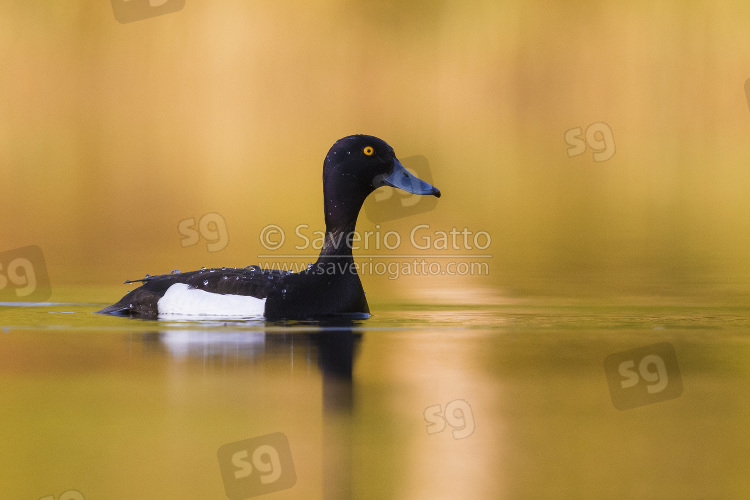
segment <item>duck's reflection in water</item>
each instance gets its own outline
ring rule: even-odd
[[[146,350],[156,350],[178,360],[200,360],[205,364],[246,365],[289,363],[291,370],[298,370],[301,358],[305,364],[305,371],[310,372],[318,368],[322,378],[323,438],[322,457],[307,457],[302,459],[317,462],[322,458],[323,488],[322,499],[351,498],[352,492],[351,478],[352,458],[354,392],[353,373],[354,362],[362,334],[354,331],[355,321],[337,320],[280,328],[274,325],[252,331],[234,331],[174,329],[142,334]]]
[[[341,499],[352,498],[352,483],[351,470],[353,466],[353,452],[352,448],[353,434],[353,409],[354,403],[353,364],[358,345],[361,339],[361,333],[354,333],[350,327],[337,327],[317,336],[317,340],[319,355],[318,359],[323,378],[323,455],[324,460],[323,473],[323,498]]]
[[[218,358],[225,361],[232,359],[252,360],[263,356],[265,352],[266,334],[262,331],[229,332],[190,330],[170,330],[161,332],[146,334],[149,341],[156,341],[159,345],[164,347],[170,356],[177,359],[193,358],[206,360]]]

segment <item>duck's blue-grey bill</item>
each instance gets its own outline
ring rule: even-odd
[[[395,160],[393,170],[389,175],[385,175],[375,180],[375,187],[379,187],[385,185],[401,189],[412,194],[425,195],[433,195],[439,198],[441,194],[437,188],[425,182],[408,172],[404,166],[397,160]]]

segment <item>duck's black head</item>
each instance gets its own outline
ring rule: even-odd
[[[353,135],[338,140],[330,149],[325,159],[323,173],[324,198],[326,226],[330,230],[355,224],[359,211],[367,196],[380,186],[392,186],[414,194],[440,196],[440,190],[410,174],[397,159],[393,148],[384,141],[376,137],[367,135]]]

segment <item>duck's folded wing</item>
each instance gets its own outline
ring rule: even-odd
[[[159,302],[169,292],[167,300],[162,303],[162,309],[167,301],[171,305],[177,302],[187,311],[192,309],[196,311],[205,306],[216,309],[216,304],[231,307],[231,304],[241,302],[229,297],[215,297],[219,295],[261,299],[265,299],[286,275],[284,272],[263,270],[253,266],[252,268],[236,269],[209,269],[184,273],[154,276],[143,279],[143,285],[128,293],[118,302],[97,312],[101,314],[155,318],[160,314]]]

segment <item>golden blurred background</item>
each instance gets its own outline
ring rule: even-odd
[[[309,224],[309,231],[323,230],[321,172],[324,155],[336,139],[354,133],[374,134],[390,143],[401,158],[421,154],[428,159],[433,183],[444,193],[433,211],[383,223],[380,231],[395,230],[406,238],[414,224],[429,224],[431,231],[467,230],[491,234],[491,244],[478,259],[489,263],[488,275],[405,277],[397,286],[385,276],[364,276],[366,289],[408,290],[418,286],[488,287],[508,293],[579,296],[700,295],[706,300],[727,301],[747,299],[750,276],[750,198],[747,194],[750,115],[744,85],[750,74],[744,55],[750,53],[747,2],[623,2],[373,1],[319,0],[315,2],[188,1],[181,11],[126,24],[117,23],[109,1],[13,2],[0,0],[0,164],[2,183],[0,251],[36,244],[43,249],[52,285],[115,283],[152,274],[210,266],[243,266],[265,260],[258,234],[271,223],[293,234],[296,224]],[[205,239],[184,247],[179,222],[211,213],[221,214],[229,240],[222,250],[209,251]],[[578,156],[569,156],[568,130],[603,122],[611,129],[615,152],[608,160],[595,161],[591,144]],[[375,224],[362,215],[359,230],[373,230]],[[294,249],[290,240],[281,253],[311,253]]]

